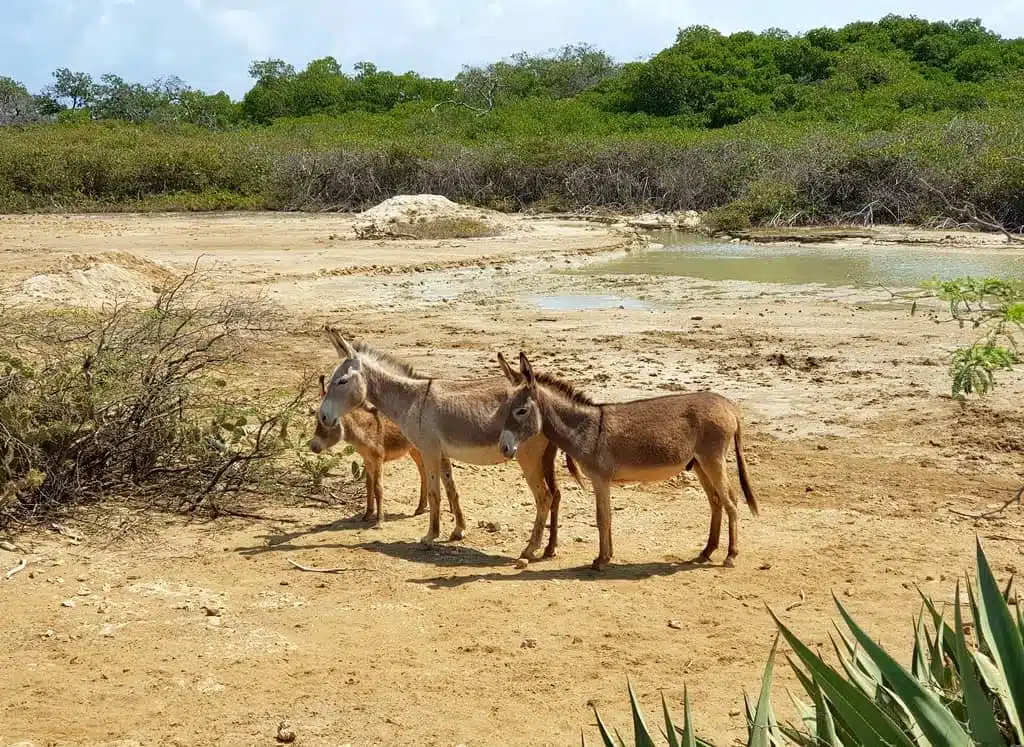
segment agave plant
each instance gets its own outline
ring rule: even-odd
[[[830,667],[770,611],[779,631],[768,658],[757,703],[746,702],[749,747],[874,747],[881,744],[896,747],[1012,747],[1024,744],[1024,616],[1018,594],[1011,601],[1012,577],[1004,590],[1000,590],[981,545],[977,543],[977,584],[966,583],[966,596],[971,622],[963,622],[960,584],[956,589],[951,625],[940,608],[922,594],[923,608],[916,622],[910,669],[902,666],[858,625],[839,601],[834,599],[847,631],[837,625],[832,640],[841,669]],[[671,747],[694,747],[711,744],[695,736],[688,694],[684,691],[684,721],[681,729],[674,724],[663,696],[664,731],[657,737],[649,730],[632,689],[628,686],[636,747],[649,747],[665,742]],[[789,661],[807,699],[789,694],[800,721],[780,725],[772,709],[771,692],[776,652],[780,637],[793,649]],[[605,747],[625,747],[626,743],[616,731],[614,738],[595,709],[600,736]],[[968,645],[968,630],[974,630],[975,645]]]

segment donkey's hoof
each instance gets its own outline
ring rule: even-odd
[[[553,558],[557,556],[557,548],[553,546],[549,546],[545,548],[543,553],[543,557],[548,559]]]
[[[723,567],[734,568],[736,564],[734,556],[728,556],[723,562]]]
[[[428,534],[420,539],[421,544],[427,547],[431,547],[437,538],[437,534]]]
[[[610,562],[610,558],[606,558],[598,557],[593,561],[592,565],[592,569],[596,571],[600,571],[604,569]]]
[[[514,562],[514,567],[521,570],[526,568],[529,566],[530,562],[527,558],[519,558]]]
[[[460,541],[464,538],[465,530],[464,528],[457,528],[452,531],[450,536],[449,541]]]
[[[703,552],[695,558],[694,562],[698,564],[705,564],[710,562],[711,558],[710,553]]]
[[[421,506],[417,506],[413,513],[413,516],[419,516],[427,512],[428,508],[425,504]]]
[[[375,521],[377,518],[376,514],[372,512],[366,512],[362,517],[362,522],[369,523]]]
[[[519,558],[529,561],[533,561],[537,560],[537,548],[529,546],[521,552]]]

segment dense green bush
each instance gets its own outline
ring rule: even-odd
[[[16,81],[0,77],[0,125],[0,165],[0,212],[65,209],[218,209],[240,207],[356,209],[404,191],[435,192],[460,201],[509,209],[574,209],[587,207],[714,210],[710,224],[724,231],[760,223],[866,222],[923,223],[957,217],[955,207],[969,205],[1016,230],[1024,222],[1024,40],[1003,40],[975,21],[937,22],[891,16],[795,36],[779,30],[725,35],[705,27],[682,29],[673,45],[647,61],[621,65],[587,45],[568,46],[547,55],[521,55],[483,67],[467,67],[451,82],[380,70],[366,61],[347,73],[331,57],[312,61],[301,71],[281,60],[255,61],[249,70],[255,84],[240,102],[190,89],[174,77],[142,87],[113,76],[92,77],[65,69],[54,72],[54,84],[35,97]]]

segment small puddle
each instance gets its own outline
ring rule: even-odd
[[[984,248],[950,250],[907,246],[839,246],[817,245],[779,246],[716,242],[690,239],[676,235],[658,235],[655,240],[665,242],[665,248],[632,252],[629,256],[591,265],[577,272],[588,275],[631,274],[691,277],[717,281],[732,280],[786,284],[819,284],[829,286],[860,286],[919,287],[922,282],[935,278],[944,279],[967,276],[1024,277],[1024,255],[1004,250]]]
[[[651,304],[638,299],[611,295],[546,295],[544,296],[533,296],[529,299],[538,307],[545,310],[597,310],[622,308],[632,310],[643,310],[653,308]]]

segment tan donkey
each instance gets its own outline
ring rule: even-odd
[[[419,502],[413,515],[421,515],[428,508],[426,472],[420,454],[402,434],[398,425],[382,415],[372,406],[365,405],[351,411],[334,427],[325,427],[317,417],[314,435],[308,445],[313,453],[318,454],[331,448],[343,439],[363,458],[364,467],[367,505],[363,521],[374,521],[378,526],[384,521],[382,477],[384,463],[402,458],[407,455],[415,462],[420,478]],[[460,512],[458,496],[454,483],[450,461],[446,458],[441,461],[441,477],[452,513]],[[321,400],[326,394],[325,377],[320,375]]]
[[[650,482],[666,480],[686,470],[694,469],[712,507],[708,541],[698,560],[708,562],[719,544],[723,508],[729,519],[729,545],[725,566],[733,566],[738,553],[738,519],[736,502],[727,471],[727,456],[731,447],[735,448],[740,483],[749,509],[757,516],[758,507],[748,476],[742,450],[742,425],[740,407],[724,397],[710,392],[678,394],[626,402],[598,404],[570,384],[549,375],[535,374],[525,354],[520,353],[520,371],[515,373],[499,353],[499,362],[508,380],[515,385],[500,440],[502,454],[510,459],[523,444],[541,433],[566,454],[570,471],[579,478],[573,462],[577,462],[594,486],[599,534],[599,553],[592,566],[601,569],[612,559],[610,486],[628,482]]]
[[[477,465],[501,464],[511,458],[502,455],[499,442],[505,418],[505,407],[515,388],[503,376],[464,380],[423,378],[405,363],[361,343],[353,346],[335,330],[326,328],[327,336],[342,360],[330,379],[317,417],[325,428],[334,428],[350,412],[368,402],[399,425],[403,435],[419,450],[427,475],[427,495],[431,510],[428,531],[421,541],[425,544],[432,544],[440,534],[439,477],[442,460],[446,458]],[[542,543],[545,523],[550,512],[553,519],[545,558],[556,553],[559,492],[555,484],[553,463],[557,450],[540,431],[523,440],[515,455],[534,497],[537,511],[529,543],[520,555],[524,559],[534,559]],[[461,511],[455,511],[455,527],[451,535],[452,541],[464,538],[465,524]]]

